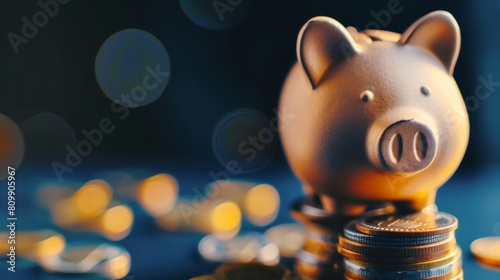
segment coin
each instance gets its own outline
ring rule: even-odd
[[[264,235],[268,242],[276,244],[279,248],[281,257],[295,257],[302,248],[304,244],[306,236],[305,229],[303,225],[295,224],[283,224],[271,228],[266,231]]]
[[[238,235],[232,239],[226,240],[221,239],[213,234],[205,237],[198,243],[198,250],[201,256],[207,260],[223,262],[236,262],[240,263],[257,262],[262,262],[268,264],[276,264],[279,260],[279,248],[274,244],[269,243],[262,234],[255,232],[250,232]]]
[[[337,260],[339,260],[341,256],[339,254],[337,249],[338,245],[337,243],[333,243],[325,242],[318,240],[319,239],[307,238],[305,242],[303,249],[304,252],[308,252],[313,254],[317,260],[324,262],[331,262]]]
[[[446,280],[455,275],[457,270],[459,270],[461,266],[461,259],[456,257],[453,261],[438,267],[419,270],[390,270],[376,269],[364,267],[354,263],[346,259],[344,260],[344,264],[346,275],[350,275],[352,277],[360,276],[375,279],[393,279],[410,280],[436,278]]]
[[[256,279],[275,280],[291,280],[292,275],[289,269],[285,267],[280,265],[272,266],[267,266],[262,264],[254,263],[250,263],[248,264],[224,264],[217,268],[214,274],[217,280],[252,280]]]
[[[456,274],[458,275],[451,276],[449,276],[453,278],[449,278],[448,276],[445,276],[443,280],[463,280],[463,271],[461,270]],[[367,279],[365,278],[360,278],[354,277],[356,278],[350,277],[346,275],[345,278],[345,280],[352,280]],[[434,277],[432,280],[436,280]]]
[[[40,266],[45,270],[51,272],[73,274],[99,274],[112,279],[119,279],[124,277],[129,273],[131,259],[130,254],[121,246],[104,243],[76,243],[68,245],[62,253],[56,256],[44,258],[39,260]]]
[[[352,259],[349,259],[349,261],[358,265],[369,268],[375,268],[381,270],[383,269],[388,270],[420,270],[438,267],[444,265],[453,261],[454,259],[462,257],[461,249],[457,246],[454,251],[447,255],[441,258],[434,259],[429,261],[417,262],[412,263],[402,264],[387,262],[383,262],[373,263],[360,261]]]
[[[360,232],[370,235],[381,236],[406,237],[416,237],[434,235],[432,236],[439,235],[451,232],[457,229],[458,225],[457,219],[453,216],[447,213],[439,212],[422,211],[417,213],[407,214],[393,214],[369,217],[359,220],[356,224],[356,229]]]
[[[354,252],[359,253],[364,255],[368,255],[382,257],[415,257],[433,255],[445,251],[450,251],[455,248],[456,244],[456,240],[454,236],[450,236],[448,239],[435,243],[426,245],[416,246],[397,247],[389,246],[378,246],[362,244],[357,242],[352,241],[343,237],[339,237],[339,245],[348,250]]]
[[[442,241],[448,239],[455,234],[452,232],[436,235],[423,236],[411,237],[402,237],[390,236],[392,237],[382,236],[370,235],[362,233],[356,230],[356,222],[352,221],[344,227],[344,237],[352,241],[368,245],[383,246],[400,246],[404,247],[409,246],[417,246],[430,244]]]
[[[459,273],[457,275],[450,279],[448,280],[461,280],[465,279],[463,277],[463,271],[460,269]]]
[[[436,253],[427,255],[423,255],[414,257],[384,257],[368,255],[357,253],[346,249],[339,245],[338,249],[340,254],[346,258],[358,261],[376,264],[381,263],[406,264],[411,264],[430,261],[446,257],[455,249],[453,248],[449,250],[443,251]]]
[[[476,258],[476,259],[485,264],[491,265],[496,267],[500,267],[500,236],[494,237],[487,237],[478,239],[473,242],[470,246],[471,252]]]

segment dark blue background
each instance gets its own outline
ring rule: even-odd
[[[189,196],[193,187],[201,187],[210,182],[209,172],[223,170],[213,153],[211,139],[218,120],[230,111],[244,107],[256,109],[272,118],[283,81],[290,67],[295,61],[295,43],[299,29],[309,18],[319,15],[331,16],[343,24],[362,28],[374,18],[373,14],[386,8],[388,1],[303,1],[299,0],[255,1],[246,18],[237,26],[224,30],[211,30],[198,26],[187,18],[177,0],[114,1],[90,0],[72,0],[26,45],[21,45],[20,54],[15,54],[6,36],[10,32],[18,32],[22,25],[21,17],[33,15],[39,8],[36,0],[3,2],[0,11],[0,65],[1,92],[0,112],[20,124],[33,115],[43,112],[52,112],[65,120],[75,132],[75,138],[69,137],[47,154],[46,144],[55,137],[29,139],[24,162],[18,173],[20,229],[51,226],[45,213],[36,208],[34,198],[35,189],[45,181],[56,179],[50,164],[64,156],[64,147],[84,138],[80,131],[94,128],[103,117],[108,117],[110,102],[101,91],[95,79],[94,62],[100,46],[111,35],[126,28],[139,28],[152,33],[159,38],[170,54],[173,75],[163,96],[154,104],[135,109],[128,119],[117,126],[82,164],[66,177],[70,181],[88,181],[104,171],[126,168],[143,168],[146,175],[164,171],[173,174],[180,181],[181,193]],[[459,172],[438,192],[437,203],[440,209],[458,217],[460,224],[457,239],[464,253],[464,268],[467,279],[498,279],[500,274],[482,268],[472,259],[468,247],[475,238],[500,234],[493,231],[494,225],[500,222],[500,130],[498,126],[500,95],[495,91],[485,100],[480,100],[477,110],[470,110],[471,136],[468,151]],[[404,9],[399,15],[393,15],[386,29],[401,32],[419,18],[431,11],[441,9],[450,11],[460,24],[462,33],[462,49],[454,75],[464,97],[474,97],[480,76],[500,81],[500,38],[497,33],[500,23],[500,1],[480,0],[436,1],[400,0]],[[197,242],[202,238],[201,234],[164,233],[156,229],[152,220],[132,201],[137,219],[131,235],[119,242],[131,252],[133,258],[131,275],[139,279],[180,279],[211,272],[218,264],[203,261],[196,252]],[[300,184],[288,168],[279,148],[271,164],[253,174],[238,177],[272,184],[279,189],[282,199],[281,212],[274,224],[291,221],[287,208],[292,199],[302,196]],[[6,273],[6,267],[0,271],[0,279],[53,279],[36,268],[25,269],[14,274]],[[98,236],[65,232],[67,240],[99,239]],[[262,231],[267,228],[257,228],[246,222],[244,229]],[[1,191],[0,201],[5,201],[6,192]]]

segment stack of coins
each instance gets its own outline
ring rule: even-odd
[[[345,279],[422,279],[445,280],[464,279],[461,267],[461,249],[457,246],[454,232],[458,226],[457,219],[451,215],[442,212],[422,211],[417,213],[407,214],[393,214],[370,216],[354,220],[345,225],[343,235],[339,237],[339,253],[344,256]]]

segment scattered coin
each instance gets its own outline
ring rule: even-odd
[[[500,267],[500,235],[495,237],[487,237],[478,239],[473,242],[470,247],[472,253],[476,258],[476,259],[485,264],[490,265],[497,267]]]
[[[50,272],[70,274],[97,274],[105,276],[112,279],[119,279],[125,277],[128,273],[130,269],[130,264],[131,258],[129,253],[122,247],[105,243],[77,243],[75,244],[69,244],[61,254],[48,258],[40,259],[39,264],[43,269]]]
[[[279,248],[281,257],[295,257],[302,248],[305,242],[306,234],[304,226],[299,224],[283,224],[271,228],[267,230],[264,234],[268,242],[276,244]]]
[[[217,235],[213,234],[205,237],[199,242],[198,249],[199,253],[207,260],[222,262],[244,263],[253,262],[258,262],[263,249],[272,247],[267,247],[269,244],[262,234],[254,232],[243,234],[241,234],[229,240],[220,239]],[[279,258],[279,250],[276,246],[274,252],[271,248],[268,253],[274,254],[274,256],[266,256],[265,259]]]

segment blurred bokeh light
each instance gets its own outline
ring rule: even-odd
[[[220,238],[225,239],[229,239],[235,236],[240,231],[242,220],[240,207],[235,203],[230,201],[220,200],[207,200],[202,202],[188,199],[180,199],[172,210],[161,216],[157,217],[157,223],[160,228],[169,231],[194,231],[214,234]]]
[[[108,183],[102,180],[92,180],[83,186],[75,192],[72,198],[72,201],[76,211],[80,216],[82,220],[94,217],[98,215],[104,211],[112,198],[112,190]]]
[[[10,252],[10,246],[15,244],[16,248],[15,252],[17,256],[19,256],[35,260],[54,256],[60,253],[64,250],[66,242],[64,237],[60,234],[51,230],[38,230],[34,231],[24,231],[16,233],[15,239],[16,243],[12,243],[11,245],[7,242],[9,234],[7,233],[0,233],[0,239],[6,242],[0,242],[0,253],[3,257]]]
[[[88,182],[67,197],[69,192],[63,187],[52,185],[46,186],[38,196],[52,194],[60,197],[60,201],[55,202],[55,206],[51,208],[53,222],[57,225],[65,229],[76,230],[91,231],[101,235],[110,240],[120,240],[128,236],[132,228],[134,220],[134,214],[132,209],[127,205],[112,201],[113,195],[113,191],[110,185],[106,181],[97,179]]]
[[[108,209],[97,218],[95,223],[93,221],[88,225],[92,228],[98,233],[99,233],[111,240],[120,240],[126,237],[131,231],[134,220],[134,215],[132,210],[129,206],[125,205],[118,205]]]
[[[253,223],[261,226],[269,224],[274,221],[278,213],[280,204],[280,199],[279,194],[276,189],[272,186],[267,184],[261,184],[249,190],[245,197],[244,207],[244,211],[248,219]]]
[[[143,181],[139,186],[137,190],[137,197],[139,202],[144,209],[153,216],[158,216],[166,213],[171,210],[174,206],[178,196],[178,184],[174,177],[167,174],[158,174]]]
[[[152,34],[142,30],[136,29],[127,29],[116,33],[111,36],[104,42],[97,55],[95,63],[96,78],[102,90],[109,99],[125,107],[129,107],[133,108],[146,105],[152,103],[160,97],[164,91],[170,78],[170,58],[163,44]]]
[[[247,220],[258,226],[264,226],[273,222],[276,218],[278,214],[280,205],[280,197],[278,191],[272,186],[268,184],[259,184],[248,181],[234,180],[220,180],[209,184],[207,193],[212,194],[215,198],[228,200],[237,203],[242,210]]]

